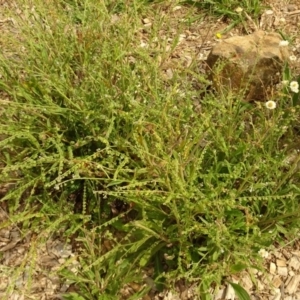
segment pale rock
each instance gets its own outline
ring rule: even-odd
[[[170,290],[169,293],[168,291],[164,298],[164,300],[180,300],[178,296],[173,294]]]
[[[277,293],[276,293],[272,299],[273,300],[281,300],[281,293],[279,292]]]
[[[293,4],[288,4],[286,8],[288,12],[291,12],[297,10],[297,5]]]
[[[285,286],[287,286],[291,280],[292,278],[293,277],[289,277],[285,280],[284,285]]]
[[[289,264],[289,267],[291,267],[295,270],[297,270],[295,271],[299,270],[300,266],[300,261],[298,257],[294,256],[290,259],[290,260],[288,264]]]
[[[250,292],[253,287],[253,283],[251,278],[249,274],[247,272],[243,272],[242,274],[241,272],[241,276],[240,285],[248,292]]]
[[[225,299],[228,300],[234,300],[235,298],[235,292],[231,285],[229,283],[226,290]]]
[[[271,274],[276,274],[276,267],[275,263],[271,262],[270,265],[269,270]]]
[[[281,276],[287,277],[288,275],[288,271],[287,267],[278,267],[277,270],[277,274]]]
[[[186,39],[186,34],[180,34],[179,37],[179,42],[180,42]]]
[[[281,81],[281,76],[284,64],[287,60],[288,56],[288,47],[278,47],[282,37],[277,33],[269,33],[259,30],[254,33],[247,36],[235,36],[222,40],[213,47],[207,59],[207,63],[209,70],[209,76],[213,83],[213,87],[218,91],[227,88],[244,93],[244,97],[246,101],[250,101],[254,100],[263,101],[267,99],[269,94],[269,90],[277,83]]]
[[[269,283],[272,282],[273,276],[270,274],[265,274],[262,279],[262,282],[267,285],[271,284]]]
[[[20,295],[20,294],[14,292],[10,297],[9,299],[12,300],[24,300],[24,295]]]
[[[24,247],[19,247],[17,250],[18,253],[20,254],[24,254],[26,250],[25,249]]]
[[[279,288],[275,289],[270,290],[270,294],[274,296],[278,295],[276,294],[281,294],[281,292]]]
[[[282,253],[287,260],[289,260],[292,256],[291,252],[286,250],[287,249],[282,249]]]
[[[186,63],[185,64],[186,67],[189,67],[192,63],[193,60],[191,56],[187,55],[185,55],[184,58]]]
[[[217,292],[215,293],[214,300],[219,300],[224,298],[225,290],[225,288],[219,288]]]
[[[257,283],[257,287],[258,291],[264,291],[265,289],[265,285],[260,281],[262,280],[258,280]]]
[[[292,254],[300,258],[300,250],[295,250],[290,252],[292,253]]]
[[[288,272],[289,277],[290,275],[292,278],[295,274],[295,272],[291,270]]]
[[[194,288],[190,287],[192,288],[188,288],[187,292],[188,290],[187,295],[188,299],[191,299],[195,297],[197,293],[197,291],[195,287]]]
[[[300,281],[300,275],[295,275],[290,281],[286,287],[285,291],[289,294],[292,294],[296,292]]]
[[[276,18],[274,15],[274,11],[272,10],[266,10],[261,16],[259,26],[262,30],[270,30],[272,27]]]
[[[64,264],[66,261],[66,259],[64,258],[59,258],[58,261],[60,264]]]
[[[171,70],[170,68],[166,70],[166,78],[168,79],[172,79],[173,77],[173,73],[172,68]]]
[[[185,300],[189,299],[188,294],[188,290],[183,290],[185,291],[181,292],[180,297],[181,300]]]
[[[70,284],[66,283],[64,283],[61,285],[60,292],[65,293],[68,289],[70,286]]]
[[[120,18],[117,14],[113,14],[111,17],[111,23],[114,24],[118,22]]]
[[[278,252],[279,251],[274,251],[273,253],[276,258],[281,259],[283,257],[282,253]]]

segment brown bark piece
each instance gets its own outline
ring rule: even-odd
[[[279,267],[286,267],[286,265],[287,265],[285,260],[277,259],[276,261],[276,265]]]
[[[281,277],[280,279],[280,275],[279,277],[278,275],[274,277],[272,281],[272,285],[276,288],[279,288],[281,286],[282,282]]]

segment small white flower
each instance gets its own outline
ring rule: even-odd
[[[234,10],[238,13],[240,13],[244,10],[240,7],[238,7]]]
[[[292,61],[296,61],[297,59],[298,58],[294,55],[292,55],[288,58]]]
[[[166,253],[164,253],[164,256],[166,260],[173,260],[175,257],[175,255],[169,255]]]
[[[286,40],[282,40],[281,42],[280,40],[279,47],[284,47],[289,45],[289,42]]]
[[[299,85],[297,81],[291,81],[290,86],[291,91],[295,93],[298,93],[299,91]]]
[[[146,43],[142,41],[141,40],[140,47],[143,48],[148,48],[149,45]]]
[[[276,107],[276,102],[275,102],[271,100],[269,102],[268,100],[265,104],[266,108],[270,109],[271,110],[275,109]]]
[[[268,258],[269,254],[265,249],[260,249],[258,252],[259,255],[264,258]]]

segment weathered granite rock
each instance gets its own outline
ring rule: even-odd
[[[244,96],[246,101],[263,101],[268,98],[268,94],[274,85],[281,80],[282,69],[288,57],[288,46],[278,46],[282,39],[280,35],[276,33],[268,33],[261,31],[257,31],[249,36],[236,36],[223,40],[212,49],[207,59],[207,63],[209,68],[210,78],[215,89],[220,90],[226,88],[237,91],[244,91]]]

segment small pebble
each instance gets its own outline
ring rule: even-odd
[[[297,10],[297,5],[293,4],[289,4],[288,6],[287,4],[287,11],[290,12]]]

